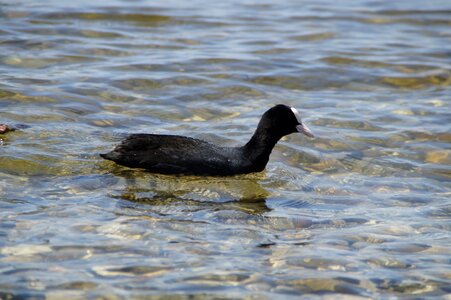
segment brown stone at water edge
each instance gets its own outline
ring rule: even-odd
[[[0,124],[0,134],[2,134],[6,133],[10,131],[14,131],[15,129],[5,124]]]

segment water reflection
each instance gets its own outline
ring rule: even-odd
[[[141,170],[133,170],[116,167],[113,174],[124,179],[126,187],[124,191],[112,195],[112,197],[126,200],[137,203],[150,205],[155,212],[163,209],[165,214],[169,214],[174,210],[180,209],[192,212],[205,209],[212,210],[237,210],[251,214],[262,214],[270,210],[265,203],[270,194],[258,181],[266,177],[264,174],[259,174],[243,175],[227,177],[172,176],[148,173]]]

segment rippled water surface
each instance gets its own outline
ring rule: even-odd
[[[145,299],[222,298],[293,299],[302,294],[315,298],[450,298],[451,288],[451,49],[451,4],[447,1],[127,1],[0,1],[0,122],[18,128],[0,136],[0,299]],[[262,113],[277,102],[298,108],[317,137],[313,139],[294,134],[279,142],[264,173],[224,178],[156,175],[115,165],[98,157],[132,131],[187,135],[230,146],[244,144],[253,132]]]

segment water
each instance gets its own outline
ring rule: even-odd
[[[21,128],[0,136],[0,299],[151,299],[220,298],[296,299],[301,293],[316,298],[448,298],[451,292],[450,244],[451,190],[451,51],[451,4],[447,1],[215,1],[0,1],[0,122]],[[225,178],[183,177],[156,175],[121,167],[97,157],[133,131],[188,135],[224,145],[239,145],[247,142],[264,110],[280,102],[297,108],[318,138],[313,140],[294,134],[277,144],[265,173]]]

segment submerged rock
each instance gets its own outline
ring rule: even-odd
[[[447,150],[432,150],[427,152],[426,151],[425,161],[429,163],[441,164],[442,163],[449,163],[451,160],[450,156],[451,151]]]

